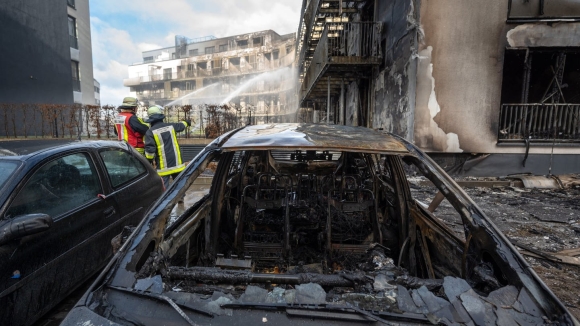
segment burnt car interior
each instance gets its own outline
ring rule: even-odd
[[[216,300],[216,293],[225,296],[212,316],[227,314],[228,309],[261,308],[267,303],[287,308],[296,304],[315,304],[330,309],[330,303],[342,305],[342,311],[357,313],[366,321],[384,322],[384,318],[417,323],[447,324],[475,322],[532,324],[549,318],[567,320],[561,306],[532,298],[545,296],[550,291],[542,284],[536,284],[529,276],[532,271],[512,254],[505,240],[488,230],[493,228],[461,194],[462,190],[445,182],[437,169],[428,166],[415,154],[381,154],[316,150],[246,150],[220,152],[208,159],[217,163],[210,192],[178,216],[170,217],[170,211],[186,190],[181,190],[168,199],[169,206],[160,212],[164,232],[148,244],[142,244],[143,252],[136,264],[127,266],[136,272],[137,284],[157,281],[165,284],[163,296],[176,291],[199,295],[208,300]],[[423,174],[441,191],[430,203],[421,203],[412,198],[407,179],[409,173]],[[458,236],[437,217],[437,206],[445,199],[457,211],[458,223],[462,223],[465,236]],[[502,296],[503,307],[487,298]],[[269,294],[261,299],[254,297],[262,291]],[[508,306],[518,306],[522,309],[502,309]],[[145,287],[136,284],[137,291]]]

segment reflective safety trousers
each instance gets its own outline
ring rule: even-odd
[[[118,140],[125,141],[130,145],[136,149],[141,153],[144,154],[144,147],[143,135],[138,132],[134,131],[130,126],[129,121],[134,114],[127,112],[120,112],[115,118],[114,122],[117,133]],[[144,124],[141,119],[137,118],[140,122]]]
[[[182,161],[179,145],[176,137],[176,133],[185,130],[187,125],[184,121],[179,123],[159,123],[153,124],[147,132],[145,138],[145,157],[150,160],[155,160],[157,171],[160,176],[165,176],[177,173],[179,173],[184,170],[186,166]]]

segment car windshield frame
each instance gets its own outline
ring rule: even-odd
[[[22,161],[18,160],[14,160],[2,159],[0,157],[0,189],[3,189],[8,183],[10,179],[14,177],[17,173],[22,164]],[[9,165],[13,165],[14,166],[12,170],[7,170],[10,168]]]

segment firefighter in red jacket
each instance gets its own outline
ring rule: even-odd
[[[149,128],[147,124],[144,123],[142,119],[138,118],[135,113],[138,106],[137,98],[132,97],[126,97],[123,99],[123,103],[119,108],[120,112],[115,118],[114,122],[115,126],[115,133],[120,141],[125,141],[143,155],[145,155],[144,144],[144,138],[145,134]]]

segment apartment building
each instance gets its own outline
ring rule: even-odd
[[[538,174],[580,172],[580,60],[580,2],[565,0],[503,0],[499,1],[477,0],[465,2],[451,0],[363,1],[304,0],[297,39],[299,78],[300,119],[304,121],[325,122],[381,128],[409,139],[448,166],[469,175],[504,175],[527,172]]]
[[[270,30],[218,38],[212,36],[195,39],[191,39],[181,36],[175,36],[175,46],[143,52],[143,62],[129,66],[129,78],[124,80],[124,85],[137,94],[139,100],[148,104],[173,105],[225,104],[238,107],[242,116],[251,115],[254,123],[275,121],[295,112],[296,104],[294,73],[295,50],[296,38],[294,33],[282,35]]]
[[[74,103],[90,105],[96,104],[94,79],[93,74],[92,48],[90,24],[90,19],[89,0],[67,0],[67,10],[68,32],[70,47],[70,57],[73,87],[73,91]]]
[[[94,104],[92,57],[88,0],[31,0],[26,2],[15,0],[5,0],[0,2],[0,41],[4,50],[0,52],[0,70],[2,74],[0,81],[0,103],[31,103],[70,104],[75,103]]]

